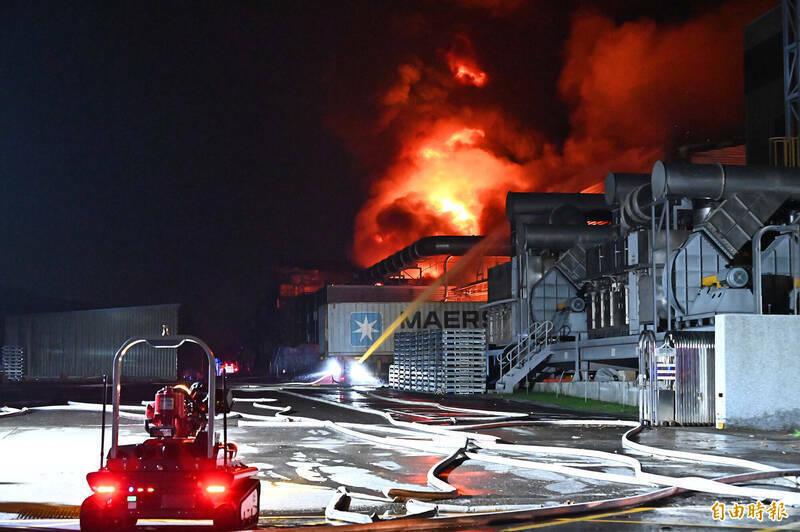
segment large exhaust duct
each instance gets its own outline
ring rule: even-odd
[[[434,236],[423,238],[406,247],[363,271],[362,276],[373,281],[378,281],[415,264],[422,259],[428,257],[445,255],[460,256],[464,255],[484,238],[483,236]],[[510,256],[510,251],[508,243],[501,243],[486,251],[486,256]]]
[[[800,169],[793,168],[761,167],[715,164],[709,165],[656,161],[651,174],[652,198],[657,201],[666,198],[686,197],[692,199],[707,199],[717,201],[734,194],[747,193],[755,193],[767,191],[777,193],[788,199],[800,199]]]
[[[632,173],[610,172],[606,175],[605,182],[605,200],[608,206],[610,206],[622,204],[626,197],[636,188],[642,185],[649,184],[651,180],[651,175],[646,173]]]
[[[603,226],[556,226],[540,224],[525,224],[523,228],[523,241],[528,249],[539,250],[566,250],[577,244],[586,244],[590,245],[603,243],[615,235],[615,228],[609,225]]]
[[[508,192],[506,200],[506,212],[507,218],[510,222],[515,216],[524,215],[543,215],[548,217],[555,209],[570,207],[575,209],[590,219],[599,220],[610,220],[610,213],[603,194],[557,193],[536,193]]]

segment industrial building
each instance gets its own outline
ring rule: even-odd
[[[408,324],[420,329],[468,328],[475,325],[453,317],[477,309],[484,329],[488,387],[506,393],[523,386],[639,405],[642,420],[655,424],[689,424],[783,428],[800,421],[800,392],[794,379],[800,367],[792,347],[800,338],[800,169],[800,147],[795,136],[800,91],[796,27],[790,22],[798,17],[786,2],[750,23],[744,33],[745,139],[680,148],[673,160],[655,162],[651,173],[609,172],[603,183],[584,194],[509,192],[506,200],[509,244],[490,249],[474,276],[455,278],[446,273],[481,237],[433,236],[420,240],[364,270],[355,285],[329,286],[306,298],[298,325],[323,356],[358,356],[368,348],[376,331],[381,331],[437,276],[447,279],[428,298],[419,314],[404,322],[395,332],[409,333]],[[391,335],[375,352],[381,376],[398,351]],[[433,310],[454,320],[427,318]],[[399,357],[409,361],[414,357],[404,350]]]
[[[637,388],[642,418],[653,423],[740,425],[778,428],[796,423],[800,414],[795,374],[800,368],[792,346],[800,336],[798,312],[798,227],[800,170],[787,168],[665,163],[658,161],[651,174],[608,174],[605,197],[611,225],[590,225],[597,214],[578,210],[577,200],[573,195],[508,194],[507,209],[515,247],[509,286],[490,291],[488,311],[489,342],[499,365],[498,391],[508,391],[542,374],[569,374],[574,381],[588,380],[598,368],[638,369],[639,379],[624,386]],[[540,222],[548,213],[574,208],[570,225]],[[596,206],[602,197],[592,197],[579,204]],[[778,373],[764,371],[767,367],[782,368]]]
[[[689,424],[785,428],[800,420],[800,396],[794,378],[800,366],[793,347],[800,338],[800,240],[800,172],[797,168],[656,161],[651,174],[608,173],[603,194],[508,193],[506,208],[511,244],[486,251],[476,276],[453,280],[446,275],[448,261],[468,252],[481,238],[448,236],[423,239],[365,270],[361,276],[374,284],[328,286],[308,297],[300,324],[322,356],[359,357],[433,280],[408,275],[408,270],[436,269],[447,280],[392,332],[485,328],[486,378],[491,389],[508,393],[523,385],[558,390],[566,394],[589,395],[598,399],[639,405],[642,419],[655,424]],[[394,359],[413,360],[413,353],[398,350],[392,333],[377,348],[371,365],[384,378]],[[402,370],[411,375],[425,372],[411,366]],[[563,382],[538,384],[545,378]]]
[[[159,305],[6,316],[3,352],[4,366],[14,358],[19,369],[19,376],[28,379],[80,378],[95,378],[101,375],[111,375],[112,363],[116,351],[123,342],[132,336],[143,335],[157,335],[166,330],[175,335],[178,331],[180,304],[175,304]],[[164,349],[157,352],[152,347],[136,346],[124,362],[125,375],[139,379],[175,379],[177,375],[177,353],[175,349]]]

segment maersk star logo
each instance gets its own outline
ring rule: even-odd
[[[382,330],[382,317],[380,313],[376,312],[355,312],[350,315],[351,346],[369,346],[378,338]]]

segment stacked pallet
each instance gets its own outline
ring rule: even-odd
[[[394,361],[389,370],[389,383],[391,387],[398,389],[442,394],[446,393],[465,394],[485,392],[486,376],[485,351],[485,329],[432,329],[420,331],[396,333],[394,341],[395,345]]]
[[[18,381],[22,379],[24,371],[23,349],[19,346],[3,346],[0,352],[0,368],[9,380]]]

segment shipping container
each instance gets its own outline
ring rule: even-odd
[[[178,334],[179,304],[161,305],[90,310],[82,311],[6,316],[4,344],[8,346],[18,346],[23,349],[25,362],[25,376],[39,378],[78,377],[96,377],[104,374],[111,375],[113,357],[116,351],[127,338],[139,335],[160,335],[165,325],[171,334]],[[175,349],[159,349],[138,345],[131,349],[123,361],[123,373],[126,378],[175,379],[177,372],[177,354]]]
[[[283,337],[281,341],[286,345],[294,346],[302,344],[323,344],[320,323],[324,319],[320,314],[321,309],[331,303],[410,303],[422,295],[429,287],[408,285],[396,286],[358,285],[328,285],[314,293],[284,300],[281,304],[283,320],[281,324]],[[440,287],[429,296],[428,301],[442,301],[444,297],[444,287]]]
[[[412,302],[359,302],[355,303],[329,303],[319,308],[320,353],[330,356],[358,356],[363,354],[401,314],[410,306]],[[479,308],[484,303],[476,302],[425,302],[404,318],[396,332],[432,329],[468,329],[485,327],[485,312]],[[391,355],[394,351],[394,338],[392,333],[375,352],[375,355]]]

